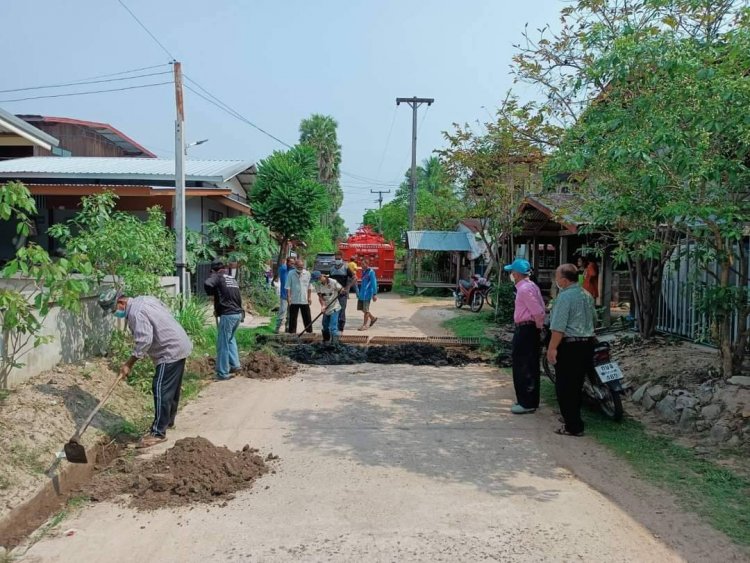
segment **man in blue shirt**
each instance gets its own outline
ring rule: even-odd
[[[283,323],[286,331],[288,327],[288,305],[286,283],[289,270],[294,269],[295,260],[292,256],[286,258],[286,263],[281,265],[279,269],[280,297],[280,301],[275,332],[279,333]]]
[[[377,301],[377,295],[378,289],[376,277],[374,270],[370,268],[369,263],[367,259],[362,259],[362,275],[361,284],[358,291],[358,304],[357,309],[364,313],[363,325],[357,330],[364,331],[373,326],[378,321],[377,317],[374,317],[370,311],[371,301]]]

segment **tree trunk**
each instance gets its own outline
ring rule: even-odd
[[[663,261],[658,259],[630,259],[628,263],[635,306],[639,332],[643,338],[652,338],[656,332],[657,317],[663,271]]]
[[[281,266],[286,258],[287,253],[288,239],[282,239],[277,242],[279,242],[279,251],[277,259],[276,267],[275,268],[274,275],[278,275],[278,271]]]
[[[745,251],[744,240],[741,240],[738,245],[739,249],[738,256],[739,265],[737,282],[740,289],[739,301],[737,310],[738,328],[732,347],[732,374],[738,374],[741,372],[749,337],[747,326],[750,319],[750,295],[748,294],[750,282],[750,264]]]

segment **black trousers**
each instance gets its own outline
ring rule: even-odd
[[[348,296],[349,298],[348,292],[339,295],[338,300],[341,307],[339,314],[338,327],[339,333],[343,332],[345,328],[346,322],[346,309],[348,302]]]
[[[312,319],[310,306],[307,304],[289,304],[288,319],[288,333],[297,333],[297,324],[298,314],[301,313],[304,327],[307,327],[307,332],[312,334],[313,330],[311,324]]]
[[[540,400],[540,332],[535,325],[530,324],[515,327],[512,343],[512,367],[514,386],[518,404],[525,408],[534,409],[538,408]]]
[[[165,437],[168,427],[174,425],[179,403],[181,387],[186,360],[182,359],[175,362],[158,364],[155,370],[152,387],[154,402],[155,417],[151,427],[151,433],[157,436]]]
[[[594,342],[592,341],[568,342],[564,341],[559,345],[557,355],[557,362],[555,366],[556,380],[556,394],[561,413],[565,423],[565,429],[572,433],[581,433],[584,429],[584,424],[581,415],[582,391],[585,377],[588,372],[593,369],[593,360]]]

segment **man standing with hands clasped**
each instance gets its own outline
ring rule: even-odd
[[[296,333],[297,327],[297,319],[300,313],[301,313],[306,332],[313,333],[312,326],[311,310],[310,307],[312,303],[310,280],[312,275],[305,269],[304,261],[298,258],[295,263],[295,268],[288,273],[286,283],[289,321],[288,328],[288,333]]]
[[[582,390],[586,373],[593,368],[595,309],[593,297],[579,285],[577,267],[572,264],[563,264],[556,269],[555,280],[560,291],[552,312],[550,328],[552,333],[547,355],[548,362],[555,367],[556,377],[556,395],[565,425],[554,432],[562,435],[575,436],[583,436],[584,424],[580,416]]]
[[[540,332],[544,322],[545,306],[540,290],[529,278],[531,271],[530,263],[523,259],[517,258],[510,264],[505,266],[504,271],[509,272],[516,289],[514,316],[514,334],[512,342],[512,368],[514,385],[517,401],[511,408],[512,414],[522,414],[533,413],[538,408],[540,399]]]

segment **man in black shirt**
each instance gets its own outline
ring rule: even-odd
[[[218,319],[217,342],[216,375],[217,380],[226,380],[231,378],[233,373],[240,369],[239,354],[235,335],[244,315],[240,290],[238,282],[232,277],[228,275],[226,267],[222,261],[217,260],[212,263],[210,277],[204,282],[204,289],[208,295],[213,296],[214,302],[214,314]]]
[[[354,275],[344,260],[342,252],[336,252],[334,262],[330,271],[330,277],[340,284],[342,288],[338,298],[339,303],[341,307],[338,320],[338,329],[339,335],[344,332],[346,321],[346,309],[350,290],[356,279]]]

